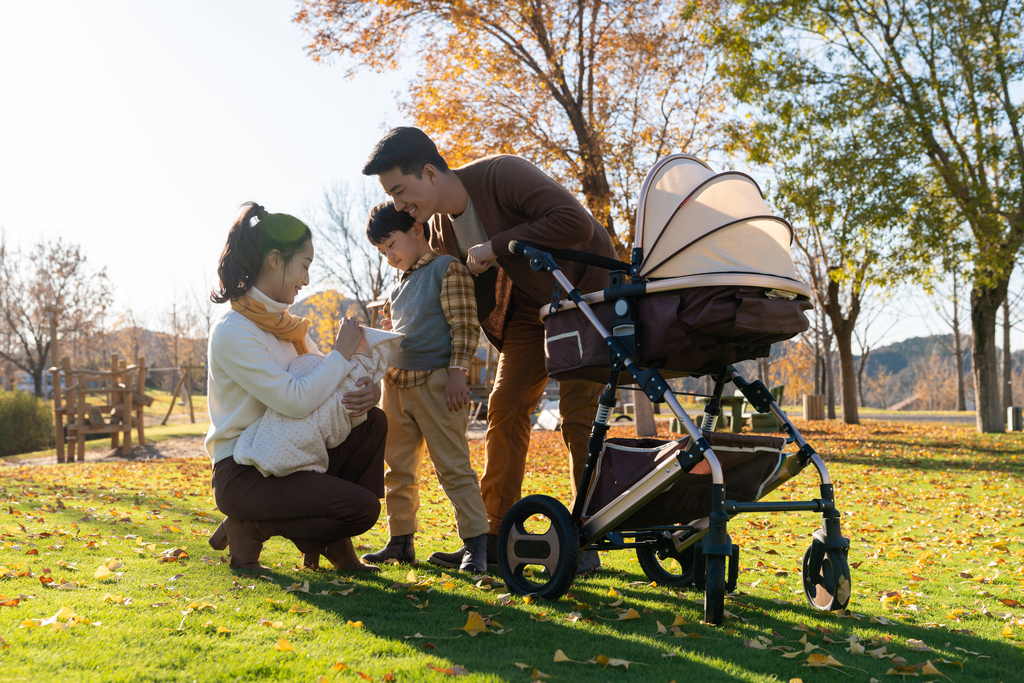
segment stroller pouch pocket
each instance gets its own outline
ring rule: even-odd
[[[545,359],[547,367],[577,367],[581,365],[584,354],[582,337],[578,329],[568,332],[547,336],[545,340]]]

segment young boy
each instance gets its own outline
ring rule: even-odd
[[[383,550],[362,556],[367,562],[414,562],[413,536],[417,529],[419,469],[425,444],[443,489],[455,508],[458,531],[465,547],[457,553],[434,553],[428,558],[431,563],[477,573],[486,572],[488,520],[476,474],[471,465],[466,432],[468,420],[468,392],[465,378],[478,341],[479,329],[473,283],[469,270],[454,257],[437,255],[430,247],[422,225],[409,214],[397,211],[391,201],[372,208],[367,223],[366,236],[402,275],[385,303],[383,328],[406,334],[401,348],[383,383],[383,408],[389,420],[385,456],[385,499],[390,538]]]

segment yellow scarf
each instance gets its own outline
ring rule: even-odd
[[[270,332],[280,339],[291,341],[297,352],[301,355],[308,352],[305,341],[311,320],[305,318],[291,315],[287,310],[281,313],[270,313],[265,306],[248,295],[244,295],[231,302],[231,308],[251,320],[262,330]]]

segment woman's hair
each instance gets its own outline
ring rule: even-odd
[[[310,229],[300,220],[287,214],[274,214],[266,212],[264,208],[254,202],[247,202],[242,205],[243,210],[230,229],[218,266],[220,285],[211,292],[211,300],[215,303],[223,303],[240,298],[253,285],[266,255],[275,250],[281,254],[287,264],[298,250],[312,237]]]

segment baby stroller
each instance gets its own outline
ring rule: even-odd
[[[746,382],[732,364],[769,355],[770,345],[806,331],[810,290],[797,279],[790,250],[792,226],[771,214],[754,179],[737,172],[716,173],[696,157],[679,154],[658,161],[641,186],[631,264],[570,250],[543,251],[525,243],[510,242],[510,251],[529,258],[533,269],[552,273],[556,282],[551,304],[544,307],[546,368],[555,379],[584,378],[604,383],[581,483],[571,511],[553,497],[532,494],[516,503],[503,520],[498,539],[498,564],[508,588],[518,594],[557,600],[566,593],[575,576],[582,549],[616,550],[632,547],[645,574],[659,585],[703,589],[707,624],[723,622],[725,594],[736,589],[740,553],[726,531],[730,518],[742,512],[811,511],[822,514],[822,527],[816,530],[803,558],[803,587],[810,605],[820,611],[846,608],[851,594],[848,539],[843,538],[828,471],[821,458],[796,429],[761,381]],[[636,384],[652,402],[665,402],[681,423],[682,439],[606,439],[618,386]],[[774,414],[787,437],[715,433],[724,387],[731,381],[758,412]],[[715,380],[699,429],[680,405],[667,378],[710,376]],[[803,469],[810,462],[820,477],[820,498],[807,501],[757,502]],[[608,289],[581,294],[565,276],[557,260],[577,261],[611,270]]]

